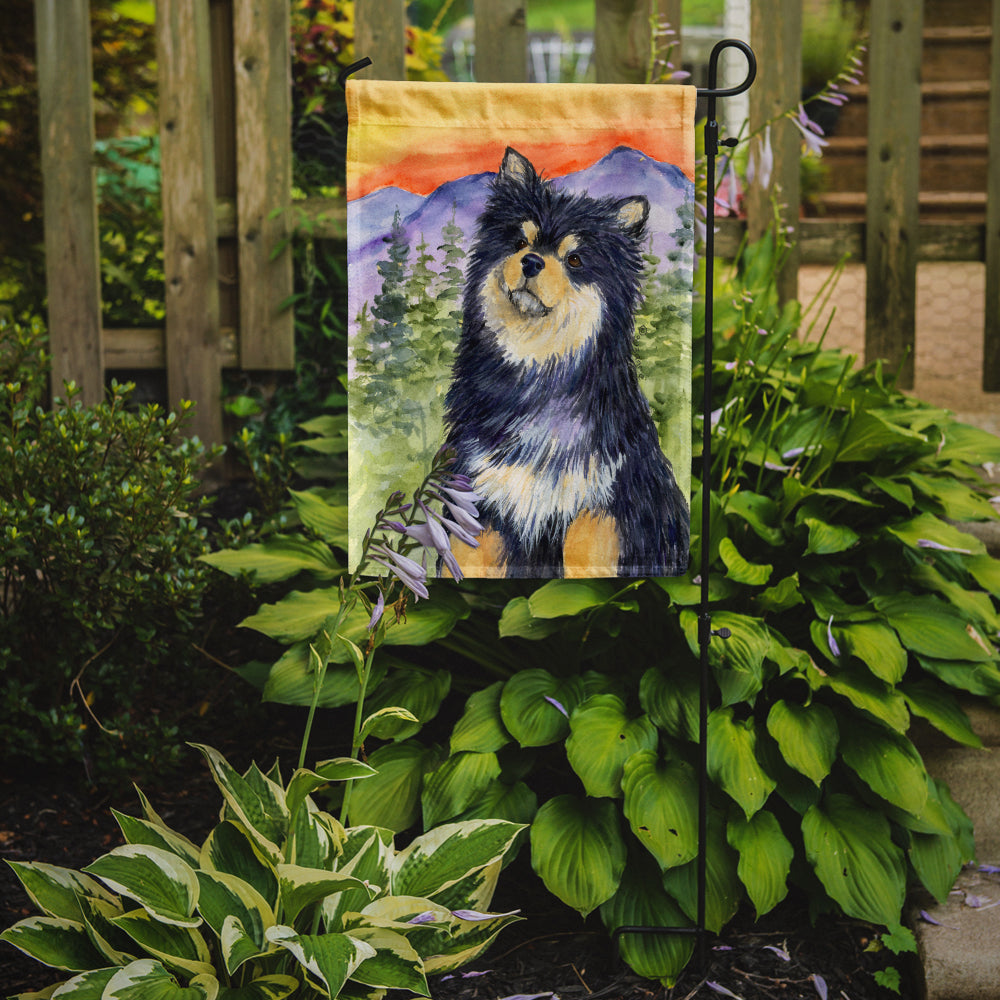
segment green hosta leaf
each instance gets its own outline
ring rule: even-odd
[[[575,709],[570,720],[571,735],[566,742],[566,754],[570,765],[581,780],[588,795],[596,797],[620,798],[623,766],[628,758],[638,750],[654,750],[658,741],[658,733],[655,725],[646,715],[630,720],[626,715],[624,702],[615,695],[593,695]]]
[[[536,794],[523,782],[508,784],[501,780],[497,780],[490,783],[472,803],[456,819],[463,820],[496,818],[515,823],[527,825],[531,823],[537,811],[538,806]]]
[[[914,589],[924,589],[936,593],[968,619],[980,626],[989,634],[996,635],[1000,630],[1000,619],[991,595],[982,591],[975,590],[947,578],[927,561],[914,567],[911,573],[911,580],[917,585]]]
[[[974,555],[985,555],[985,546],[982,541],[929,513],[923,513],[905,522],[887,526],[886,530],[910,547],[917,550],[926,547],[920,543],[930,542],[934,545]]]
[[[775,815],[762,809],[749,820],[739,816],[730,821],[727,828],[727,841],[739,854],[737,872],[755,908],[758,919],[779,903],[788,894],[787,880],[795,850],[783,833]]]
[[[187,838],[161,824],[129,816],[112,809],[113,814],[127,842],[131,844],[143,844],[169,851],[193,866],[197,865],[200,851],[198,847]]]
[[[321,870],[286,864],[278,864],[277,869],[278,873],[283,915],[285,919],[294,921],[304,908],[329,896],[350,889],[358,889],[367,890],[362,881],[352,876],[338,872]]]
[[[728,612],[715,612],[712,616],[712,630],[729,629],[732,634],[727,638],[714,636],[709,644],[708,657],[723,695],[723,704],[728,705],[743,701],[751,701],[763,685],[763,665],[771,646],[770,634],[762,622],[749,616]],[[686,610],[681,613],[680,620],[693,655],[700,656],[698,636],[698,615]]]
[[[198,878],[200,886],[199,911],[212,929],[225,945],[227,936],[242,942],[248,938],[251,946],[250,954],[236,952],[232,946],[224,949],[228,973],[232,975],[243,961],[260,953],[266,949],[264,934],[266,928],[275,924],[275,918],[271,906],[251,885],[233,876],[222,873],[198,871]],[[224,936],[224,930],[227,920],[239,922],[238,934],[232,929]]]
[[[945,903],[960,871],[966,859],[960,843],[959,837],[949,831],[948,833],[926,833],[914,832],[910,834],[909,859],[922,883],[939,903]]]
[[[836,457],[837,462],[869,461],[880,457],[890,448],[926,444],[926,438],[920,434],[888,421],[870,410],[862,410],[855,416],[843,438]]]
[[[818,786],[829,773],[836,757],[839,733],[834,713],[826,706],[816,702],[804,706],[778,699],[773,705],[767,718],[767,729],[778,744],[783,758],[792,767],[809,778]]]
[[[192,744],[204,754],[217,784],[228,806],[249,832],[268,859],[275,863],[281,855],[278,847],[287,832],[288,815],[284,791],[280,786],[266,778],[255,783],[238,774],[218,752],[206,745]]]
[[[867,665],[873,675],[891,685],[897,684],[905,674],[907,662],[907,654],[893,630],[877,622],[860,622],[833,627],[833,633],[843,652],[855,656]]]
[[[496,751],[510,742],[511,738],[503,724],[500,709],[500,697],[503,686],[503,681],[498,681],[476,692],[468,698],[463,715],[455,725],[451,737],[450,746],[451,752],[470,751],[485,753]]]
[[[79,897],[88,896],[114,903],[116,899],[95,879],[74,870],[38,862],[7,861],[35,906],[48,916],[59,917],[78,922],[83,918]]]
[[[397,854],[392,875],[392,893],[419,896],[433,899],[451,886],[477,871],[500,861],[513,844],[522,826],[499,820],[478,820],[442,825],[415,838],[407,848]]]
[[[548,582],[535,591],[528,599],[529,609],[534,618],[545,619],[575,615],[593,608],[603,606],[612,598],[618,589],[615,582],[606,580],[584,580],[556,579]]]
[[[980,428],[950,420],[943,435],[943,442],[936,456],[939,462],[958,461],[977,466],[985,462],[1000,462],[1000,446],[996,435]]]
[[[313,491],[304,491],[288,490],[296,512],[304,525],[326,542],[346,551],[348,532],[348,506],[330,504],[320,495]]]
[[[909,714],[901,694],[883,682],[872,676],[869,671],[850,667],[843,667],[826,676],[813,666],[807,673],[807,680],[814,689],[825,687],[848,700],[852,704],[884,722],[898,732],[905,732],[909,724]]]
[[[265,542],[248,544],[238,549],[216,551],[199,557],[203,561],[232,576],[249,575],[255,584],[267,584],[286,580],[302,572],[309,573],[321,580],[329,580],[345,572],[345,567],[340,565],[327,544],[295,536],[272,535]]]
[[[782,612],[805,602],[800,590],[799,576],[797,572],[782,579],[775,585],[764,590],[754,598],[757,607],[764,613],[770,612],[775,613]]]
[[[1000,670],[995,664],[987,662],[975,663],[968,661],[952,661],[935,659],[931,657],[918,656],[917,660],[923,669],[949,686],[977,695],[986,696],[1000,695]]]
[[[606,928],[612,933],[619,927],[649,926],[656,927],[689,927],[690,922],[678,905],[663,889],[655,867],[640,857],[630,858],[618,889],[612,897],[600,906],[600,914]],[[670,988],[691,957],[694,946],[694,935],[625,933],[619,939],[620,955],[638,975],[657,980]]]
[[[828,555],[842,552],[852,547],[858,540],[860,536],[849,526],[831,524],[815,518],[805,517],[803,521],[808,529],[808,542],[805,555]]]
[[[907,812],[919,815],[927,800],[927,774],[919,754],[907,737],[855,718],[851,720],[849,737],[841,742],[840,752],[845,762],[878,795]]]
[[[676,739],[692,741],[697,741],[699,729],[699,679],[696,671],[690,663],[675,661],[668,672],[658,667],[651,667],[643,675],[640,682],[639,695],[640,705],[657,726]]]
[[[377,772],[375,776],[360,783],[352,789],[350,804],[351,825],[368,825],[386,828],[395,832],[401,832],[414,824],[420,816],[420,797],[425,773],[437,765],[439,758],[436,751],[425,747],[415,741],[406,741],[381,747],[369,756],[369,762]]]
[[[191,928],[162,923],[149,915],[145,910],[138,909],[113,918],[112,923],[123,931],[148,953],[159,959],[170,968],[180,970],[189,975],[209,975],[213,973],[210,953],[203,937],[199,932]]]
[[[430,996],[421,957],[403,935],[385,928],[360,926],[351,930],[351,936],[372,946],[376,952],[374,956],[365,960],[351,975],[352,980],[369,986],[387,989],[403,989],[422,996]]]
[[[501,770],[495,753],[462,752],[451,756],[436,770],[426,776],[421,799],[425,829],[456,817],[471,805],[500,774]]]
[[[185,987],[180,986],[175,978],[156,960],[140,959],[117,971],[108,982],[102,995],[102,1000],[216,1000],[219,994],[219,982],[210,974],[199,974]]]
[[[617,891],[626,864],[626,848],[620,832],[617,806],[607,799],[580,799],[567,794],[548,799],[538,811],[530,833],[532,865],[550,892],[585,916],[608,899]]]
[[[1000,597],[1000,560],[988,555],[981,555],[971,558],[964,559],[964,565],[974,578],[978,584],[995,597]]]
[[[422,725],[435,717],[444,698],[450,689],[451,675],[446,671],[412,667],[393,671],[374,691],[366,702],[366,707],[372,712],[387,708],[401,708],[410,712],[416,721],[396,720],[386,720],[381,724],[379,735],[382,739],[392,738],[398,741],[409,738],[418,732]]]
[[[698,605],[701,599],[701,583],[694,583],[691,574],[687,576],[654,578],[653,582],[669,596],[673,604],[683,607]],[[709,579],[709,600],[713,602],[725,600],[739,590],[738,584],[719,574],[712,574]]]
[[[528,598],[524,597],[516,597],[508,602],[503,611],[499,622],[498,633],[500,638],[517,637],[533,640],[543,639],[561,630],[565,625],[556,619],[546,619],[536,618],[532,615]]]
[[[889,823],[882,814],[843,794],[832,794],[822,803],[810,808],[803,819],[802,828],[807,858],[827,892],[841,907],[848,916],[888,926],[899,923],[905,892],[905,868],[902,852],[892,841]]]
[[[982,741],[973,729],[968,716],[950,691],[931,680],[911,681],[901,685],[900,689],[911,712],[925,719],[950,738],[963,745],[976,748],[983,746]]]
[[[584,697],[583,683],[579,677],[560,679],[541,669],[529,669],[517,673],[505,683],[500,700],[501,715],[504,726],[522,746],[544,746],[563,739],[569,731],[569,716]]]
[[[152,917],[164,923],[184,927],[196,927],[202,921],[195,913],[199,892],[198,880],[191,866],[171,852],[142,844],[129,844],[114,849],[88,866],[85,871],[98,877],[112,890],[138,902]]]
[[[763,769],[756,758],[756,734],[754,720],[750,718],[742,722],[733,719],[733,708],[713,709],[708,718],[708,773],[712,780],[738,803],[748,818],[760,809],[777,784]]]
[[[980,495],[968,486],[949,476],[927,476],[917,473],[909,473],[906,478],[916,487],[919,492],[939,506],[943,516],[952,521],[994,520],[996,513],[986,498]]]
[[[745,490],[741,490],[726,499],[726,514],[735,516],[745,521],[757,535],[770,546],[778,547],[784,542],[784,534],[781,524],[780,509],[772,498]]]
[[[211,872],[219,872],[232,875],[249,884],[273,907],[277,904],[277,876],[271,863],[255,844],[244,826],[230,821],[223,821],[211,832],[202,847],[199,868]]]
[[[706,893],[705,926],[714,933],[719,933],[724,925],[733,917],[745,893],[737,873],[737,856],[726,841],[726,827],[722,815],[712,810],[708,818],[706,853]],[[692,920],[697,920],[698,900],[698,859],[668,870],[662,876],[664,888],[679,904],[686,915]]]
[[[896,595],[884,595],[875,598],[874,602],[877,609],[884,614],[890,624],[897,632],[904,646],[918,654],[944,660],[968,660],[974,662],[983,662],[997,658],[995,650],[965,618],[950,607],[932,596]]]
[[[238,987],[223,988],[219,994],[218,1000],[284,1000],[292,995],[300,984],[299,980],[287,975],[274,974],[260,977],[245,985]]]
[[[337,996],[344,985],[363,961],[375,957],[376,951],[371,945],[347,934],[337,933],[318,935],[298,935],[291,926],[278,925],[268,929],[267,936],[270,942],[289,951],[314,980],[321,984],[332,998]]]
[[[895,501],[908,509],[912,509],[914,502],[913,490],[903,482],[885,477],[868,475],[864,477],[877,488],[886,494]]]
[[[315,696],[316,675],[311,662],[310,645],[306,641],[291,645],[271,667],[263,684],[262,700],[289,705],[311,705]],[[316,707],[335,708],[356,702],[359,694],[359,682],[354,666],[341,666],[331,663],[324,674]],[[383,655],[374,660],[368,687],[377,687],[384,677],[390,658]],[[333,656],[346,655],[343,642],[334,646]]]
[[[626,760],[622,782],[624,797],[624,813],[635,836],[656,860],[662,870],[687,863],[698,854],[698,825],[697,812],[698,790],[696,779],[689,765],[677,760],[660,760],[653,750],[644,750]]]
[[[7,942],[43,964],[62,970],[79,971],[105,966],[105,960],[95,949],[83,924],[66,918],[35,916],[20,921],[0,933],[0,940]]]
[[[727,569],[728,578],[738,583],[753,586],[762,586],[767,583],[773,571],[773,564],[756,564],[748,562],[739,552],[734,543],[727,536],[719,541],[719,554]]]

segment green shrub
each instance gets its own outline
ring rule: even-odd
[[[39,405],[45,391],[45,357],[40,350],[40,325],[0,324],[0,587],[0,670],[3,674],[0,738],[5,758],[60,763],[82,758],[91,768],[113,770],[150,755],[175,752],[176,736],[166,715],[158,715],[156,680],[165,685],[191,661],[185,640],[197,623],[207,573],[196,558],[207,550],[206,533],[197,520],[204,503],[193,499],[207,456],[204,446],[184,433],[187,404],[178,416],[153,406],[129,408],[130,386],[113,385],[104,403],[83,407],[72,384],[50,410]]]
[[[43,863],[11,862],[11,867],[42,914],[21,921],[4,931],[0,938],[54,969],[74,974],[57,992],[68,997],[162,997],[245,1000],[324,997],[378,1000],[393,988],[428,997],[427,974],[451,971],[477,957],[517,913],[487,913],[503,860],[522,828],[502,821],[452,824],[397,850],[389,830],[360,826],[347,829],[313,802],[311,794],[329,783],[370,778],[373,769],[352,758],[339,758],[296,770],[285,786],[276,766],[265,774],[255,765],[241,775],[215,750],[202,746],[225,805],[220,820],[201,846],[166,826],[142,795],[144,819],[114,813],[127,841],[79,872]]]

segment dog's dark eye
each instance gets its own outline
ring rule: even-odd
[[[573,268],[578,268],[582,266],[583,261],[579,253],[572,253],[567,256],[566,260],[568,265]]]
[[[518,238],[515,244],[515,249],[520,250],[525,248],[529,246],[528,241],[522,237]]]

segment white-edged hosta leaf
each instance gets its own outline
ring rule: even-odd
[[[85,924],[92,942],[105,958],[105,964],[123,966],[140,956],[134,942],[116,926],[113,921],[124,912],[121,902],[110,903],[103,899],[86,896],[80,899]]]
[[[461,880],[500,861],[513,844],[523,826],[501,820],[477,820],[442,825],[419,836],[394,858],[391,879],[391,892],[400,894],[434,898]]]
[[[848,795],[836,793],[809,809],[803,819],[802,830],[807,858],[827,892],[841,907],[848,916],[882,925],[893,925],[899,922],[906,887],[905,866],[901,849],[893,843],[889,823],[883,814],[862,804]]]
[[[785,836],[774,814],[763,809],[749,819],[739,816],[730,820],[727,827],[727,841],[739,854],[737,873],[755,909],[758,919],[784,899],[788,891],[787,880],[795,850]]]
[[[454,919],[450,930],[438,932],[438,939],[424,960],[424,969],[427,974],[439,974],[452,971],[473,961],[485,951],[503,928],[522,919],[516,912],[489,915],[484,919],[467,920],[458,915],[465,911],[452,911]]]
[[[35,906],[48,916],[59,917],[75,921],[81,920],[83,916],[79,900],[80,896],[90,896],[114,903],[117,899],[103,887],[96,879],[75,870],[39,862],[7,861],[9,865]]]
[[[716,784],[739,804],[748,818],[761,808],[777,783],[763,769],[757,759],[756,752],[757,737],[753,717],[740,721],[733,718],[733,707],[714,709],[709,715],[708,726],[707,766],[709,775]]]
[[[176,855],[193,867],[197,865],[200,852],[198,847],[186,837],[160,824],[143,819],[136,818],[112,809],[113,814],[128,844],[143,844],[160,848]]]
[[[109,967],[87,971],[76,976],[57,986],[50,994],[47,990],[45,994],[31,994],[36,997],[48,996],[52,1000],[101,1000],[104,994],[104,989],[118,971],[120,967]]]
[[[228,806],[254,839],[264,854],[272,863],[276,863],[280,856],[279,844],[287,831],[288,816],[283,789],[275,783],[261,776],[262,780],[254,782],[234,770],[220,753],[207,745],[191,744],[202,752],[209,764],[214,779]],[[267,789],[262,794],[261,788]]]
[[[379,892],[388,887],[390,880],[390,870],[392,851],[391,832],[372,827],[352,827],[347,831],[337,869],[343,874],[352,876]],[[342,929],[342,916],[348,912],[359,912],[370,903],[371,893],[368,888],[346,889],[323,900],[322,907],[326,930]]]
[[[720,933],[723,926],[732,918],[744,896],[744,889],[737,873],[738,857],[727,843],[725,822],[722,814],[713,810],[709,813],[707,826],[706,867],[705,926],[714,933]],[[662,886],[678,903],[683,911],[692,921],[697,919],[698,901],[698,859],[670,869],[662,874]]]
[[[231,976],[246,962],[259,957],[275,949],[270,943],[262,944],[257,942],[240,919],[233,914],[224,918],[219,934],[220,946],[227,971]]]
[[[543,746],[562,740],[569,731],[569,716],[584,697],[584,687],[581,677],[559,679],[545,669],[533,668],[518,672],[505,683],[500,698],[501,718],[506,729],[522,747]]]
[[[114,849],[85,868],[86,873],[95,875],[113,891],[136,901],[152,916],[164,923],[185,927],[196,927],[202,921],[195,913],[199,890],[196,874],[189,864],[172,852],[143,844],[127,844]]]
[[[690,765],[678,760],[660,760],[653,749],[636,753],[626,761],[623,772],[624,812],[634,834],[655,859],[661,870],[688,863],[698,852],[697,781]]]
[[[568,762],[583,784],[585,790],[589,796],[616,798],[621,796],[622,771],[626,760],[637,751],[655,749],[659,736],[656,726],[647,715],[632,719],[628,718],[623,700],[611,694],[597,694],[588,698],[573,711],[570,720],[570,735],[566,742],[566,751]]]
[[[352,826],[377,826],[400,832],[413,825],[420,816],[420,796],[425,773],[437,766],[440,757],[434,749],[425,747],[416,741],[410,740],[381,747],[369,756],[369,763],[377,771],[376,775],[352,788],[350,804],[350,822]]]
[[[212,974],[200,974],[191,980],[187,987],[180,986],[175,977],[157,961],[149,959],[140,959],[117,971],[107,984],[101,1000],[216,1000],[219,994],[219,983]]]
[[[220,823],[214,828],[202,846],[199,867],[206,871],[217,871],[232,875],[251,885],[272,907],[276,906],[278,890],[277,876],[273,865],[260,849],[242,824],[228,820]]]
[[[240,923],[244,934],[250,937],[258,950],[263,950],[265,945],[264,930],[276,922],[274,912],[266,900],[249,884],[234,876],[218,872],[198,871],[197,876],[200,884],[199,911],[213,931],[221,939],[227,918],[236,918]],[[231,967],[227,970],[232,974],[236,967]]]
[[[376,735],[381,739],[405,740],[416,734],[423,725],[435,717],[451,687],[451,675],[448,671],[409,666],[393,670],[383,682],[373,689],[364,704],[371,714],[386,709],[403,709],[413,717],[384,715],[380,716]],[[387,634],[391,635],[396,631],[396,626]]]
[[[292,995],[300,986],[300,981],[292,976],[277,974],[272,974],[259,977],[244,985],[237,987],[222,987],[217,1000],[284,1000]]]
[[[421,798],[424,827],[429,828],[456,817],[472,804],[502,772],[495,753],[460,752],[449,756],[436,770],[426,775]]]
[[[192,928],[163,923],[152,917],[143,909],[137,909],[113,918],[112,923],[123,931],[148,953],[159,959],[168,967],[179,969],[189,975],[211,974],[213,970],[210,953],[206,941],[198,931]]]
[[[618,927],[686,927],[692,924],[673,898],[663,888],[654,862],[638,857],[630,858],[618,889],[600,908],[600,915],[607,930],[613,933]],[[688,934],[625,933],[619,939],[620,955],[638,975],[659,981],[666,986],[672,986],[690,959],[694,948],[695,936]]]
[[[372,987],[407,990],[420,996],[430,996],[421,957],[403,935],[390,929],[368,926],[361,926],[350,930],[351,937],[365,942],[375,949],[375,955],[363,961],[351,975],[352,980]]]
[[[779,699],[772,706],[766,722],[768,731],[778,744],[783,758],[790,766],[810,779],[818,786],[830,772],[835,759],[839,736],[839,732],[834,714],[827,706],[817,702],[804,705]]]
[[[920,815],[927,800],[928,790],[927,774],[922,759],[910,740],[905,736],[859,719],[853,719],[849,738],[842,741],[840,752],[845,762],[875,793],[906,812]]]
[[[317,935],[298,935],[291,926],[277,925],[268,929],[267,937],[270,942],[289,951],[311,978],[327,990],[330,996],[337,996],[347,980],[364,960],[375,957],[375,949],[366,943],[343,933],[333,933]]]
[[[530,831],[532,866],[551,893],[585,916],[611,897],[618,888],[626,864],[626,846],[621,834],[616,804],[606,799],[582,799],[569,794],[548,799],[539,809]]]
[[[511,738],[503,724],[500,708],[500,697],[503,687],[503,681],[498,681],[474,693],[468,699],[462,716],[455,725],[450,739],[450,749],[453,754],[460,751],[495,752],[510,742]]]
[[[105,964],[105,960],[94,947],[87,933],[86,927],[80,922],[58,917],[34,916],[17,922],[0,933],[0,941],[5,941],[40,962],[53,968],[76,972],[101,967]]]
[[[349,889],[360,889],[369,891],[361,879],[335,871],[325,871],[286,864],[278,864],[277,869],[279,878],[282,906],[285,919],[294,921],[302,909],[331,895]],[[370,896],[374,896],[374,891],[370,891]]]
[[[286,860],[290,863],[314,868],[331,869],[336,867],[336,860],[345,836],[344,830],[339,821],[332,816],[316,808],[310,798],[295,814],[289,840],[285,847]]]
[[[332,759],[318,763],[313,770],[303,768],[297,769],[290,780],[285,795],[286,806],[290,814],[296,813],[305,798],[321,787],[334,781],[354,780],[372,777],[377,773],[376,769],[361,761],[353,758],[346,757]]]
[[[402,732],[412,735],[419,727],[421,723],[419,718],[407,709],[399,706],[390,706],[381,708],[367,716],[362,725],[359,735],[361,739],[365,739],[369,736],[387,740]]]

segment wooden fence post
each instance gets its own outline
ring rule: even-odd
[[[653,0],[595,0],[594,57],[597,83],[627,83],[640,84],[645,82],[649,63],[650,37],[649,19]]]
[[[916,271],[918,244],[922,34],[923,26],[923,0],[871,0],[870,19],[866,258],[867,262],[865,360],[885,359],[895,369],[900,368],[900,388],[913,387],[916,308]]]
[[[993,0],[992,12],[991,72],[990,91],[986,232],[985,249],[986,271],[985,316],[983,364],[983,390],[990,392],[1000,391],[1000,0]]]
[[[88,406],[102,401],[104,390],[96,184],[94,162],[93,84],[89,0],[35,0],[41,151],[44,188],[44,221],[48,308],[49,346],[52,357],[51,383],[53,395],[63,395],[63,381],[75,381],[80,388],[80,400]]]
[[[295,364],[293,312],[284,304],[293,291],[290,219],[292,158],[291,137],[290,7],[286,0],[244,0],[233,5],[233,28],[236,95],[237,233],[239,252],[239,354],[242,369],[293,369]],[[284,241],[285,247],[275,256],[275,248]]]
[[[185,398],[198,402],[191,430],[204,441],[217,444],[223,439],[220,383],[218,261],[208,0],[158,0],[156,26],[159,85],[162,191],[164,226],[164,265],[166,281],[166,349],[168,400],[172,405]]]
[[[751,40],[760,69],[754,86],[749,90],[750,132],[754,132],[770,120],[797,106],[801,99],[801,64],[802,6],[799,0],[759,0],[751,6]],[[766,189],[756,181],[747,193],[748,234],[751,241],[762,237],[774,219],[773,202],[779,203],[779,225],[792,229],[792,245],[777,279],[779,299],[784,302],[796,298],[798,293],[798,272],[801,253],[799,245],[800,165],[802,137],[795,125],[786,118],[779,118],[771,127],[774,168]]]
[[[359,59],[366,56],[372,59],[373,65],[359,72],[357,76],[383,80],[405,80],[405,29],[406,25],[405,0],[358,0],[355,5],[355,58]]]
[[[475,53],[474,74],[477,82],[519,83],[525,81],[527,76],[527,44],[524,0],[474,0],[475,37]]]

